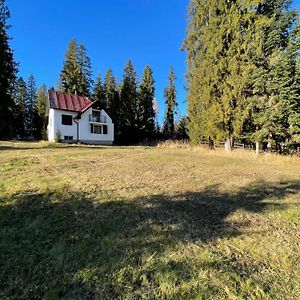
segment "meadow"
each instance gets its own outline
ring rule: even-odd
[[[236,151],[231,154],[199,148],[145,147],[111,147],[73,146],[42,143],[0,142],[0,299],[253,299],[300,299],[300,159],[267,155],[256,156],[252,152]]]

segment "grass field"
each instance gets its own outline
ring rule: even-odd
[[[234,153],[230,155],[198,149],[148,148],[140,147],[118,148],[51,145],[44,143],[4,143],[0,144],[0,299],[219,299],[300,299],[300,159],[265,156],[258,158],[247,152]]]

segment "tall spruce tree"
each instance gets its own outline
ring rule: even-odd
[[[75,39],[72,39],[69,44],[64,64],[60,76],[60,85],[59,89],[62,91],[73,94],[81,94],[82,92],[80,78],[81,80],[80,67],[78,62],[77,49],[77,43]]]
[[[296,64],[296,68],[294,76],[294,91],[293,96],[289,103],[289,110],[290,112],[288,116],[288,120],[289,128],[288,132],[290,137],[290,144],[295,145],[293,146],[300,147],[300,63],[299,58],[300,36],[300,24],[298,23],[294,31],[292,36],[288,53],[291,53],[292,58],[293,62],[295,55],[297,59]]]
[[[98,100],[102,103],[104,104],[105,100],[105,90],[104,86],[102,82],[100,73],[98,73],[95,83],[94,88],[93,95],[92,97],[93,101],[97,101]]]
[[[47,101],[47,89],[45,84],[42,84],[40,88],[37,90],[37,94],[35,102],[34,126],[35,130],[35,138],[37,139],[41,139],[41,138],[45,139],[46,123],[45,117],[46,113]]]
[[[163,133],[166,139],[167,138],[174,138],[175,130],[175,115],[177,106],[178,106],[176,98],[176,89],[175,85],[176,77],[173,69],[171,66],[170,71],[168,78],[169,84],[167,88],[165,88],[164,92],[164,96],[166,100],[166,114],[164,123],[163,128]]]
[[[35,105],[37,89],[36,88],[36,83],[33,74],[31,74],[28,79],[27,84],[26,96],[25,109],[25,128],[27,136],[31,138],[34,137],[36,131],[35,124],[34,120],[35,120],[36,113],[36,109]]]
[[[175,123],[176,138],[180,140],[187,140],[189,138],[188,133],[188,118],[186,117],[184,117],[180,119],[180,120],[176,125]]]
[[[14,113],[14,101],[12,97],[14,84],[15,84],[17,68],[16,64],[13,57],[13,52],[9,44],[9,37],[7,33],[9,27],[7,23],[7,19],[11,16],[4,0],[0,0],[0,139],[5,139],[11,137],[14,133],[13,119]]]
[[[184,47],[188,54],[188,71],[187,76],[188,80],[189,126],[189,132],[192,142],[197,143],[204,138],[217,141],[224,140],[227,149],[231,149],[234,138],[239,137],[243,131],[244,107],[247,102],[247,84],[249,76],[255,68],[251,56],[258,51],[261,46],[260,41],[263,27],[267,24],[266,20],[258,18],[256,13],[257,1],[242,1],[210,0],[202,2],[191,0],[189,12],[189,24]]]
[[[289,116],[293,113],[292,109],[293,105],[299,98],[299,93],[296,80],[298,53],[300,49],[299,44],[295,39],[297,35],[298,30],[295,26],[297,15],[295,10],[289,10],[291,1],[286,0],[263,1],[257,8],[257,15],[261,18],[267,18],[270,24],[263,29],[262,42],[262,51],[253,56],[256,69],[251,79],[251,89],[253,94],[252,101],[252,113],[254,128],[253,138],[258,142],[268,143],[269,148],[275,146],[277,150],[281,148],[281,143],[286,143],[289,138]]]
[[[90,58],[87,56],[86,49],[83,45],[77,45],[76,39],[72,39],[69,44],[69,45],[63,67],[59,77],[59,90],[68,93],[73,94],[77,94],[83,96],[90,96],[90,92],[91,88],[93,82],[91,78],[92,75]]]
[[[15,134],[17,138],[24,139],[26,135],[25,128],[26,103],[27,90],[26,83],[22,77],[21,77],[16,80],[15,93],[15,118],[14,116],[15,124]]]
[[[119,119],[121,118],[120,101],[120,97],[116,78],[114,77],[111,69],[108,69],[105,76],[104,85],[104,104],[110,116],[113,120],[114,124],[115,140],[118,142],[120,139],[121,133],[119,124]]]
[[[143,140],[146,139],[152,139],[155,135],[155,113],[154,108],[155,86],[155,82],[153,77],[153,73],[150,66],[148,64],[145,69],[143,74],[142,79],[139,90],[139,96],[138,110],[140,138]]]
[[[82,95],[86,96],[90,96],[91,90],[93,83],[92,76],[92,72],[91,61],[87,54],[87,50],[85,46],[83,45],[79,45],[77,51],[78,63],[80,67],[81,84],[82,94]]]
[[[138,93],[137,89],[138,85],[137,74],[135,69],[131,61],[129,60],[126,65],[124,71],[123,80],[121,84],[120,97],[120,112],[118,116],[118,120],[120,133],[119,140],[122,144],[129,144],[136,143],[140,139],[138,127]]]

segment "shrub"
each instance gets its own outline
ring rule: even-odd
[[[41,133],[42,139],[42,140],[46,141],[47,139],[47,132],[46,128],[43,128]]]
[[[61,133],[62,132],[58,131],[57,130],[55,138],[55,142],[60,143],[61,141]]]

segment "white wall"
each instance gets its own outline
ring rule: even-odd
[[[114,140],[114,125],[111,119],[104,110],[101,111],[101,116],[106,116],[108,129],[108,134],[104,135],[96,134],[91,133],[91,126],[89,122],[89,115],[92,114],[92,107],[85,112],[85,113],[81,115],[81,119],[76,120],[79,124],[79,140],[83,142],[96,142],[112,143]],[[50,109],[49,112],[48,129],[47,127],[48,137],[48,141],[54,141],[56,136],[56,132],[60,131],[62,140],[66,136],[73,136],[73,140],[76,141],[77,139],[77,124],[73,121],[73,126],[62,125],[62,114],[71,115],[74,119],[79,113],[74,112]]]
[[[89,115],[92,114],[92,108],[91,108],[85,112],[81,117],[80,124],[80,140],[85,141],[98,141],[113,142],[114,140],[114,124],[113,124],[111,119],[107,114],[106,112],[102,110],[101,112],[101,116],[106,116],[107,121],[108,133],[109,134],[103,135],[95,134],[91,133],[91,126],[89,122]]]
[[[76,124],[73,119],[73,125],[71,126],[63,125],[62,122],[62,116],[63,114],[67,115],[71,115],[74,119],[78,114],[79,113],[74,112],[50,109],[49,111],[48,132],[48,140],[50,141],[54,141],[58,130],[61,134],[61,139],[64,139],[64,136],[72,136],[75,141],[77,137],[77,129]]]

